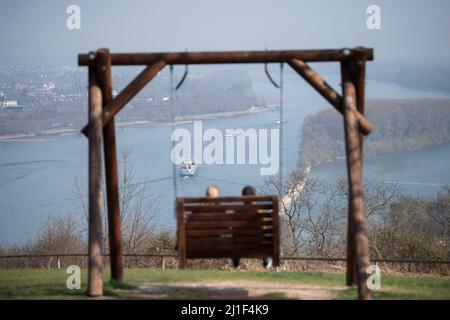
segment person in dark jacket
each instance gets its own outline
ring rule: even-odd
[[[243,196],[252,196],[256,195],[256,191],[254,187],[251,186],[247,186],[243,188],[242,193]],[[264,268],[268,268],[271,267],[272,263],[272,259],[271,257],[267,257],[262,260],[262,264]],[[238,268],[240,264],[240,258],[239,258],[235,257],[237,258],[232,258],[232,264],[234,268]]]

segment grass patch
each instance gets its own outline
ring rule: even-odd
[[[86,289],[82,286],[81,290],[69,290],[66,286],[66,282],[68,274],[63,270],[31,269],[16,269],[12,270],[0,270],[0,299],[76,299],[85,298],[86,293]],[[82,284],[85,284],[87,279],[84,272],[82,272]]]
[[[203,298],[207,299],[208,296],[207,293],[196,290],[187,289],[183,288],[184,289],[177,289],[170,291],[169,290],[168,296],[169,298],[176,299],[197,298]]]
[[[0,270],[0,299],[87,299],[87,269],[81,269],[81,289],[68,289],[66,283],[68,275],[65,270],[49,269],[12,269],[4,270]],[[124,294],[120,290],[127,289],[132,289],[136,286],[128,283],[118,283],[110,279],[110,274],[107,270],[104,274],[104,295],[107,296],[119,297]]]
[[[238,271],[208,270],[191,270],[187,269],[183,270],[142,269],[127,269],[125,275],[128,283],[133,284],[138,284],[144,282],[156,282],[165,283],[188,282],[215,281],[238,280],[265,281],[269,282],[292,283],[292,282],[306,284],[334,286],[332,287],[341,286],[345,283],[345,278],[344,274],[336,273],[306,272],[296,272]]]
[[[206,282],[236,280],[243,280],[297,284],[302,284],[331,287],[343,287],[345,283],[345,275],[341,273],[297,272],[274,272],[203,270],[188,270],[136,269],[125,269],[126,284],[108,280],[111,276],[107,268],[104,274],[104,295],[115,297],[123,297],[127,294],[127,290],[133,289],[145,282],[169,283],[190,282]],[[70,290],[65,286],[68,275],[65,270],[47,269],[0,269],[0,299],[85,299],[87,288],[87,269],[81,269],[81,290]],[[450,299],[450,280],[438,277],[421,277],[390,275],[383,275],[381,285],[381,290],[374,292],[374,298],[379,299]],[[168,293],[169,298],[208,298],[205,293],[185,288],[181,288]],[[357,299],[356,287],[342,290],[337,290],[337,299]],[[268,298],[284,298],[284,292],[268,292]]]
[[[270,292],[268,293],[263,295],[262,297],[266,298],[277,299],[282,299],[286,297],[286,293],[284,292]]]
[[[373,295],[374,299],[391,300],[401,299],[402,300],[426,300],[431,299],[442,300],[446,300],[450,299],[450,280],[442,277],[418,276],[386,275],[382,277],[381,284],[381,288],[373,291]],[[337,299],[357,299],[357,289],[353,287],[338,292]]]

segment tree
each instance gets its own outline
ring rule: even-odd
[[[131,152],[127,150],[121,150],[119,161],[120,169],[119,194],[122,231],[122,242],[124,253],[130,254],[139,253],[143,253],[148,250],[152,235],[154,235],[154,226],[152,222],[156,214],[159,203],[159,196],[155,191],[151,189],[147,177],[140,181],[135,178],[134,171],[129,159]],[[78,201],[80,209],[84,212],[85,218],[85,225],[87,224],[88,212],[87,201],[84,190],[76,180],[74,187],[74,192]],[[104,249],[107,253],[107,243],[108,231],[105,219],[105,242],[104,240],[105,247]]]
[[[148,179],[145,178],[142,182],[137,182],[133,172],[133,168],[129,162],[130,151],[121,151],[121,160],[122,168],[119,194],[120,200],[122,227],[122,235],[124,252],[131,254],[134,253],[143,253],[149,243],[151,237],[154,233],[154,227],[152,223],[159,204],[159,195],[149,187]]]

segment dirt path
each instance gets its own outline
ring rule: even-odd
[[[335,298],[338,291],[346,289],[343,287],[329,287],[308,285],[244,280],[234,280],[232,281],[195,282],[180,282],[171,284],[163,283],[144,283],[136,289],[129,291],[129,298],[136,299],[162,299],[166,298],[181,299],[249,299],[311,299],[318,300]]]

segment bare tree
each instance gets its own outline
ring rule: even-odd
[[[440,245],[450,245],[449,238],[450,240],[450,187],[446,187],[448,188],[444,188],[444,192],[438,194],[436,201],[430,201],[428,207],[427,212],[431,220],[431,224],[434,226],[430,230],[431,235],[439,235],[442,239]]]
[[[122,236],[124,252],[129,254],[136,253],[142,253],[147,250],[152,236],[154,233],[154,227],[152,222],[159,206],[159,195],[151,188],[147,177],[140,181],[136,179],[132,165],[130,163],[130,151],[124,149],[120,153],[119,164],[120,162],[120,173],[119,190],[120,208],[122,227]],[[75,180],[74,189],[74,193],[77,200],[79,209],[83,212],[86,218],[84,226],[86,231],[88,213],[87,200],[82,186]],[[108,230],[105,221],[105,240],[108,236]],[[108,241],[104,241],[106,251],[108,245]]]
[[[332,183],[310,178],[304,170],[293,170],[285,184],[281,185],[276,176],[266,179],[264,193],[277,193],[281,198],[282,238],[283,249],[287,254],[294,255],[302,254],[327,257],[340,256],[344,255],[347,241],[346,236],[348,209],[348,189],[346,180],[340,179]],[[382,252],[378,248],[377,239],[380,221],[380,216],[389,212],[391,205],[398,199],[399,191],[397,185],[389,185],[367,180],[364,184],[365,206],[366,214],[370,222],[369,233],[372,248],[378,256],[382,257]]]
[[[75,253],[82,252],[85,247],[85,245],[75,219],[72,215],[65,216],[49,215],[41,226],[36,242],[33,245],[33,252],[41,254],[68,253]]]
[[[341,231],[338,227],[339,213],[333,206],[333,199],[331,195],[322,183],[317,179],[311,179],[305,170],[293,170],[289,175],[288,180],[282,185],[277,177],[271,177],[266,180],[263,192],[268,193],[275,193],[279,195],[281,200],[281,224],[282,248],[285,253],[289,255],[311,254],[328,256],[336,245],[332,243],[338,238]]]
[[[86,249],[86,243],[83,238],[75,219],[72,215],[65,216],[53,215],[49,215],[41,226],[36,240],[20,248],[20,252],[31,254],[70,254],[84,252]],[[77,258],[66,258],[67,262],[70,260],[73,264],[81,265],[81,260]],[[46,267],[50,268],[52,262],[55,256],[51,256],[47,258]],[[42,262],[42,259],[38,260]]]
[[[379,237],[381,228],[386,227],[386,222],[380,217],[385,217],[391,209],[392,205],[400,198],[400,190],[397,184],[393,183],[386,183],[369,180],[365,180],[363,184],[363,188],[365,212],[368,226],[368,235],[370,248],[372,249],[377,257],[383,258],[383,254],[379,247],[378,237]],[[347,216],[348,200],[348,180],[341,178],[336,181],[333,187],[335,191],[334,192],[337,198],[340,199],[341,204],[341,208]],[[404,213],[403,211],[396,217],[399,218]]]
[[[152,221],[157,211],[159,203],[159,197],[157,193],[151,189],[147,178],[140,182],[136,181],[133,171],[133,167],[129,163],[130,152],[125,150],[121,152],[122,174],[120,184],[120,198],[123,239],[124,251],[128,253],[134,253],[143,252],[149,244],[150,238],[154,233],[154,228]]]

